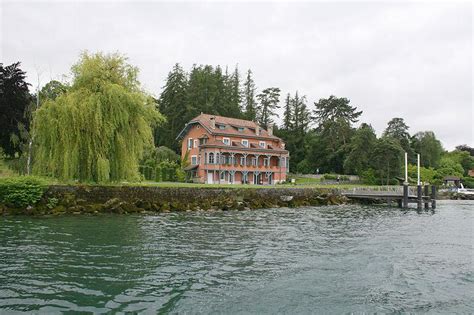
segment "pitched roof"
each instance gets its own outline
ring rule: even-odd
[[[188,126],[192,125],[194,123],[199,123],[211,133],[214,134],[227,135],[242,136],[272,139],[278,140],[281,139],[273,135],[268,134],[267,130],[263,129],[256,123],[252,121],[221,116],[215,115],[205,114],[201,114],[191,120],[181,132],[178,136],[178,138],[181,138],[187,130]],[[211,128],[211,118],[215,119],[216,128]],[[260,127],[260,135],[256,135],[256,128]],[[244,129],[241,131],[237,130],[240,127]],[[223,126],[223,129],[220,129],[219,126]]]

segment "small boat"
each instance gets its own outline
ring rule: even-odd
[[[474,189],[468,189],[464,188],[463,184],[461,182],[460,187],[461,188],[457,188],[456,192],[459,194],[472,195],[474,195]]]

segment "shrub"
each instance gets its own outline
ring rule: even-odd
[[[377,181],[374,170],[370,168],[365,171],[361,172],[360,177],[363,183],[367,185],[373,185],[377,184]]]
[[[39,178],[27,176],[0,178],[0,203],[11,205],[18,207],[25,207],[29,205],[33,205],[40,200],[47,186],[45,181]]]
[[[344,175],[332,174],[324,174],[323,177],[326,180],[337,180],[339,176],[339,180],[344,181],[350,180],[349,179],[349,177]]]
[[[470,177],[464,177],[462,181],[462,182],[466,189],[467,188],[474,188],[474,178]]]

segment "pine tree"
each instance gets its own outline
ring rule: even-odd
[[[250,120],[255,121],[257,117],[256,108],[257,106],[255,98],[256,89],[254,81],[252,77],[252,72],[249,68],[247,75],[246,80],[244,84],[243,99],[243,107],[246,119]]]
[[[166,117],[167,122],[155,129],[155,144],[158,146],[165,146],[173,149],[177,151],[179,147],[179,143],[176,141],[176,137],[187,121],[187,113],[186,102],[188,83],[187,75],[180,65],[177,62],[168,76],[165,85],[158,101],[158,107],[160,112]]]
[[[278,102],[279,104],[280,89],[275,87],[264,89],[261,93],[256,96],[259,101],[259,106],[257,112],[257,117],[259,124],[263,126],[267,126],[273,122],[272,117],[276,115],[275,110],[279,107]]]
[[[292,111],[293,110],[292,105],[292,100],[289,92],[286,97],[285,102],[283,118],[283,124],[282,129],[286,130],[290,130],[292,126],[292,122],[293,118]]]

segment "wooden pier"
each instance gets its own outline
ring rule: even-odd
[[[384,201],[388,203],[396,202],[400,208],[408,208],[410,203],[415,203],[418,209],[422,209],[424,205],[425,210],[429,208],[436,209],[436,187],[427,185],[423,186],[422,185],[414,186],[402,185],[404,186],[384,187],[361,187],[343,191],[342,194],[351,199]]]

